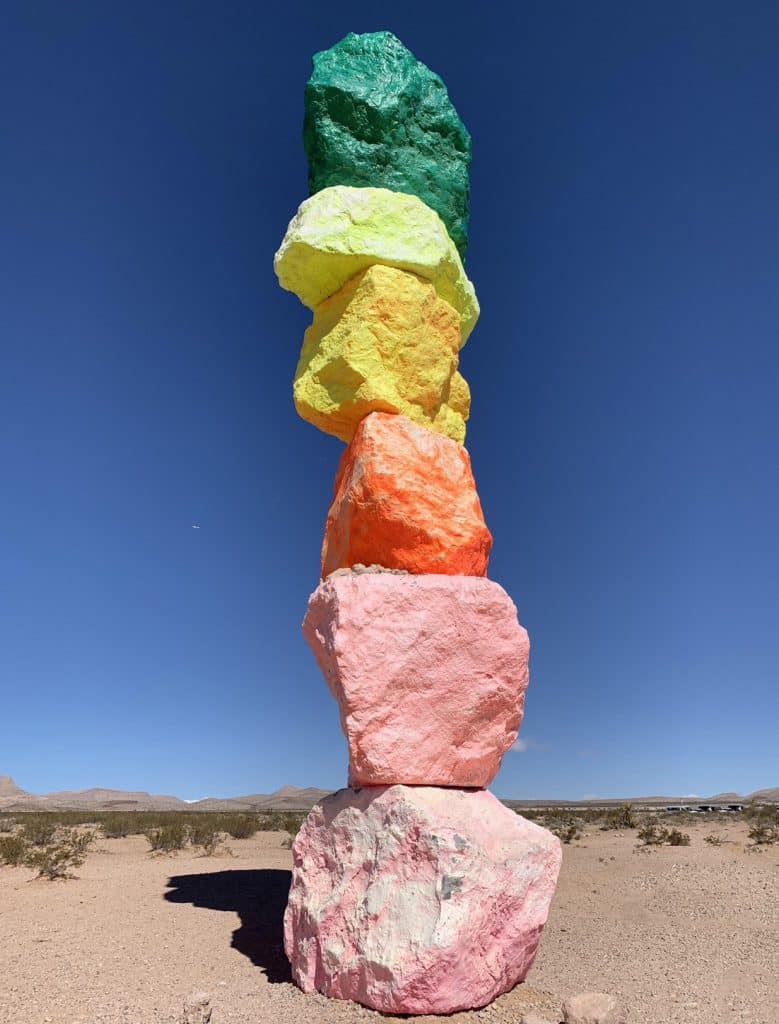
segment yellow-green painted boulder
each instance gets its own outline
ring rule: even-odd
[[[377,263],[350,279],[336,294],[316,305],[313,321],[306,333],[293,387],[295,406],[301,418],[349,443],[359,422],[372,411],[397,413],[462,443],[470,404],[469,387],[457,370],[461,323],[455,309],[438,295],[431,282],[416,275]]]
[[[303,202],[288,228],[274,261],[274,268],[282,287],[295,293],[304,304],[312,309],[337,292],[353,277],[376,263],[411,272],[429,280],[438,294],[457,311],[460,321],[460,346],[467,339],[479,315],[479,307],[474,288],[466,275],[458,252],[439,216],[417,197],[385,189],[333,186],[322,190]]]

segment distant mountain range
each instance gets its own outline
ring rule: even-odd
[[[98,788],[76,791],[63,791],[40,795],[30,793],[18,787],[10,776],[0,776],[0,811],[71,810],[146,810],[269,811],[308,811],[331,791],[322,789],[286,786],[270,794],[258,794],[229,798],[206,798],[196,801],[185,801],[174,796]],[[619,804],[625,800],[640,805],[684,805],[745,803],[749,801],[779,803],[779,787],[759,790],[745,796],[730,792],[708,797],[685,797],[663,796],[599,799],[575,801],[556,800],[504,800],[510,807],[572,806],[598,806]]]
[[[192,802],[182,800],[174,796],[98,788],[76,791],[63,791],[40,795],[32,794],[18,787],[10,776],[0,776],[0,811],[69,810],[156,810],[267,811],[308,810],[331,791],[321,789],[286,786],[271,794],[256,794],[232,798],[207,798]]]
[[[697,807],[701,805],[725,805],[739,803],[745,804],[753,800],[757,803],[779,803],[779,787],[760,790],[744,795],[733,792],[722,793],[712,796],[671,796],[663,795],[611,798],[594,798],[582,800],[540,799],[516,800],[509,799],[502,801],[513,808],[551,807],[555,806],[574,807],[592,807],[617,806],[626,802],[640,806],[652,807],[657,806],[682,806]]]

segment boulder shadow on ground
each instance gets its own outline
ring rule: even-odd
[[[228,870],[176,876],[170,878],[167,883],[170,890],[163,895],[166,900],[173,903],[189,903],[196,907],[219,911],[234,912],[239,915],[242,924],[233,933],[231,945],[263,970],[270,983],[291,982],[290,968],[283,949],[283,917],[290,886],[291,872],[286,870],[257,869],[253,870]]]

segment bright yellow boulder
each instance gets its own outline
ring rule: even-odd
[[[467,383],[457,371],[460,336],[459,318],[452,306],[441,298],[430,282],[414,274],[376,264],[349,280],[336,294],[316,306],[313,321],[306,333],[293,385],[295,406],[301,417],[325,432],[349,442],[360,420],[374,411],[397,413],[462,443],[471,400]]]
[[[441,298],[455,308],[460,318],[460,346],[465,342],[479,316],[479,306],[473,286],[466,275],[458,252],[439,216],[417,197],[380,188],[334,186],[324,189],[303,202],[290,224],[274,260],[274,268],[282,287],[295,293],[306,306],[313,309],[342,288],[348,280],[375,263],[412,272],[430,281]]]

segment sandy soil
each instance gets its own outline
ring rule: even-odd
[[[250,840],[228,842],[232,852],[206,858],[187,853],[153,858],[143,837],[100,841],[74,879],[55,883],[31,879],[28,869],[0,867],[0,1023],[9,1024],[149,1024],[181,1021],[183,1000],[193,990],[204,989],[212,995],[213,1024],[341,1024],[371,1018],[394,1021],[357,1006],[303,995],[290,982],[279,934],[292,860],[278,833],[262,833]],[[637,851],[635,833],[588,832],[579,843],[566,847],[561,880],[550,921],[528,982],[479,1012],[453,1015],[447,1021],[516,1024],[527,1009],[556,1023],[563,997],[588,988],[618,994],[631,1022],[776,1024],[779,1020],[779,925],[778,848],[747,852],[745,828],[736,822],[715,830],[728,841],[718,848],[703,842],[712,825],[693,826],[691,847]]]

